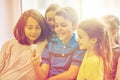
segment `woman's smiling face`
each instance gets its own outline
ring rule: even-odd
[[[29,43],[32,43],[40,36],[41,32],[41,28],[37,21],[33,18],[31,17],[30,16],[27,20],[26,26],[25,26],[24,30],[25,34],[28,39]]]

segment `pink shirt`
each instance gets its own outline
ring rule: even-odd
[[[117,67],[116,78],[115,80],[120,80],[120,56],[119,58]]]
[[[37,78],[34,71],[31,61],[31,46],[27,46],[19,44],[16,40],[9,40],[11,41],[6,42],[3,46],[0,53],[0,80],[37,80]],[[42,46],[38,46],[37,50],[38,50],[41,54],[43,50],[45,45],[47,44],[45,43],[43,43]]]

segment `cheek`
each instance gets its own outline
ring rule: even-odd
[[[26,28],[25,27],[24,31],[26,34],[29,33],[31,33],[31,30],[30,30]]]
[[[46,22],[50,25],[51,25],[51,22],[49,21]]]
[[[87,49],[88,47],[89,46],[85,43],[82,44],[78,46],[80,46],[80,49]]]
[[[55,32],[57,32],[57,28],[55,26]]]
[[[68,35],[73,35],[73,31],[74,32],[72,29],[68,28],[63,28],[65,29],[61,29]]]
[[[40,30],[38,30],[39,35],[42,31],[41,28]]]
[[[57,27],[54,28],[54,29],[56,33],[60,32],[62,30]]]
[[[87,48],[88,46],[88,41],[84,40],[80,40],[78,39],[79,46],[82,48]]]
[[[40,36],[42,31],[40,30],[35,32],[38,34],[36,35]]]
[[[24,31],[25,35],[28,35],[29,32],[30,31],[25,29]]]

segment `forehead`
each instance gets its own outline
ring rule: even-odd
[[[80,28],[78,28],[77,31],[78,36],[88,36],[86,32]]]
[[[57,23],[64,22],[69,23],[73,23],[67,19],[66,19],[62,16],[57,15],[56,17],[55,15],[55,22]]]
[[[54,17],[56,12],[54,11],[49,11],[46,13],[46,17]]]
[[[32,23],[37,24],[38,23],[37,20],[36,20],[32,17],[28,17],[27,22],[27,24],[34,24]]]

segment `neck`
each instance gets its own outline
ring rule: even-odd
[[[71,40],[72,36],[69,36],[69,37],[61,42],[64,44],[66,44]]]
[[[90,47],[92,48],[87,49],[87,52],[86,50],[87,56],[89,56],[96,55],[97,53],[95,49],[93,48],[95,47]]]

